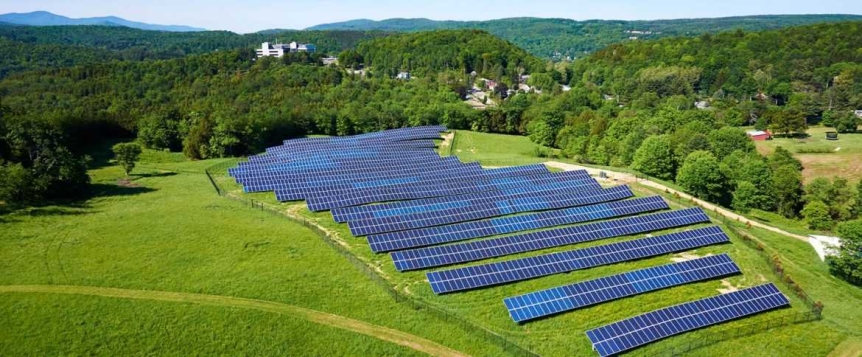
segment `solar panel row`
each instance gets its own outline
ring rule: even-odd
[[[350,176],[346,177],[332,176],[307,176],[302,179],[286,180],[276,177],[272,178],[248,180],[244,181],[247,192],[256,192],[280,189],[290,193],[301,194],[311,192],[318,192],[323,189],[327,191],[348,190],[354,188],[363,188],[399,184],[430,182],[439,177],[426,171],[430,167],[419,167],[398,172],[370,173],[364,176]],[[487,175],[478,163],[469,164],[453,163],[448,163],[431,167],[437,175],[446,176],[450,175],[458,177],[463,175],[470,177]]]
[[[587,336],[600,356],[609,356],[674,335],[789,305],[789,300],[773,283],[761,285],[661,309],[594,329],[586,331]]]
[[[384,252],[446,243],[482,237],[577,223],[666,209],[670,208],[661,197],[653,196],[624,201],[597,204],[581,207],[576,207],[551,211],[496,218],[479,221],[469,222],[373,235],[366,237],[373,252]]]
[[[329,210],[333,208],[344,207],[380,202],[448,196],[515,187],[556,182],[561,182],[562,175],[550,175],[544,165],[532,165],[486,170],[499,172],[501,176],[511,176],[488,180],[479,180],[455,182],[441,185],[403,185],[398,187],[365,189],[359,189],[346,192],[342,191],[324,196],[313,196],[308,198],[308,207],[313,211]],[[280,191],[276,190],[277,199]]]
[[[505,197],[510,198],[527,198],[545,194],[552,194],[562,190],[578,190],[601,189],[600,185],[583,170],[565,172],[571,180],[567,180],[560,182],[552,182],[545,184],[540,184],[458,195],[420,199],[371,205],[335,208],[331,211],[336,222],[344,222],[363,219],[367,219],[409,212],[413,213],[426,211],[435,206],[449,203],[456,200],[491,200]]]
[[[455,201],[461,203],[429,212],[382,217],[349,222],[349,227],[353,235],[358,236],[434,226],[506,215],[516,213],[579,206],[628,198],[634,196],[626,185],[612,188],[593,190],[572,190],[568,192],[562,192],[554,196],[541,196],[526,198],[503,199],[481,202]]]
[[[322,159],[315,162],[313,166],[284,163],[277,163],[242,166],[249,163],[240,163],[239,166],[228,171],[233,177],[263,177],[271,175],[310,175],[319,171],[324,172],[343,172],[370,171],[374,172],[388,169],[392,166],[409,167],[424,164],[432,165],[441,161],[458,159],[454,157],[442,158],[433,152],[421,155],[412,155],[407,162],[403,158],[387,157],[368,158],[361,160],[350,158]]]
[[[437,158],[419,159],[414,162],[407,163],[403,162],[388,162],[383,165],[368,167],[325,169],[314,170],[290,169],[262,172],[253,172],[235,176],[239,182],[252,182],[256,180],[267,180],[275,182],[301,182],[336,181],[354,179],[395,176],[399,175],[404,176],[412,174],[423,174],[430,175],[429,169],[457,167],[461,166],[480,167],[477,163],[462,163],[456,158],[451,157],[447,158]]]
[[[514,321],[521,322],[581,308],[647,292],[704,280],[740,273],[740,269],[726,253],[687,261],[658,266],[571,284],[504,299],[504,303]]]
[[[560,180],[569,175],[552,174],[538,167],[527,170],[497,169],[486,170],[478,169],[470,169],[468,165],[460,164],[460,170],[447,174],[446,169],[441,169],[442,176],[423,175],[419,176],[413,176],[414,180],[383,182],[375,182],[360,180],[351,183],[335,185],[328,185],[315,187],[295,186],[291,184],[276,184],[274,188],[280,196],[287,197],[294,196],[305,197],[311,195],[315,197],[338,196],[359,192],[372,193],[381,192],[382,189],[404,191],[414,189],[433,189],[439,187],[449,187],[477,185],[484,183],[491,183],[501,180],[526,176],[544,176],[549,177],[554,176]]]
[[[716,225],[704,228],[658,236],[542,255],[500,262],[426,273],[426,276],[434,292],[440,294],[466,290],[524,280],[603,265],[661,255],[716,244],[729,242],[729,238]]]
[[[400,271],[413,270],[455,264],[568,245],[671,228],[709,222],[709,218],[699,207],[681,210],[645,215],[555,229],[471,242],[401,251],[391,253],[396,268]]]

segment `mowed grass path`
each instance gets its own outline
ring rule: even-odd
[[[37,208],[0,216],[0,285],[62,285],[203,294],[269,301],[328,313],[411,334],[471,355],[499,355],[503,352],[455,325],[397,303],[308,229],[283,219],[217,196],[201,169],[217,162],[169,163],[143,162],[130,188],[113,185],[123,175],[117,167],[104,167],[90,172],[102,195],[78,205]],[[399,355],[419,352],[383,340],[316,324],[298,317],[235,308],[83,296],[1,293],[2,319],[0,330],[5,339],[0,348],[1,355],[80,354],[280,354],[300,351],[289,345],[320,355],[371,354]],[[154,168],[174,170],[178,173],[159,171]]]
[[[862,133],[853,133],[839,134],[839,140],[832,141],[825,138],[825,132],[834,130],[834,128],[820,127],[813,127],[806,130],[810,137],[801,139],[791,138],[776,138],[772,140],[755,142],[759,152],[765,154],[770,153],[780,146],[786,149],[802,162],[804,167],[803,176],[806,182],[816,177],[825,177],[830,178],[834,176],[842,177],[852,181],[862,180]],[[804,153],[799,151],[824,150],[830,153]]]

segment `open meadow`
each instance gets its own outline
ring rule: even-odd
[[[835,130],[834,128],[820,127],[812,127],[807,130],[809,136],[805,138],[776,138],[769,140],[756,142],[757,150],[763,154],[771,153],[778,146],[785,148],[801,161],[804,167],[803,172],[803,178],[807,182],[816,177],[825,177],[829,178],[836,176],[845,178],[853,182],[862,179],[862,138],[862,133],[845,133],[839,134],[838,140],[826,140],[826,132]]]

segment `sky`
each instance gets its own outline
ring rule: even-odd
[[[862,0],[793,0],[775,1],[727,0],[707,3],[689,0],[529,0],[466,1],[462,0],[266,0],[0,0],[0,13],[37,11],[42,10],[73,18],[116,15],[128,20],[165,25],[183,25],[244,33],[274,28],[300,29],[319,24],[363,18],[378,20],[397,17],[404,18],[422,17],[438,20],[484,20],[511,17],[543,17],[568,18],[577,20],[598,19],[638,20],[773,14],[862,14]]]

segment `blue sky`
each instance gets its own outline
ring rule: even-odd
[[[269,1],[257,0],[0,0],[0,13],[43,10],[74,18],[113,15],[131,20],[151,23],[187,25],[217,30],[229,30],[243,33],[272,28],[290,28],[299,29],[318,24],[361,18],[380,19],[396,17],[424,17],[433,19],[478,20],[524,16],[569,18],[578,20],[595,19],[656,19],[729,16],[763,14],[836,14],[862,14],[862,0],[798,0],[774,1],[726,0],[707,3],[689,0],[658,0],[654,1],[620,0],[514,0],[476,1],[454,0],[292,0]]]

